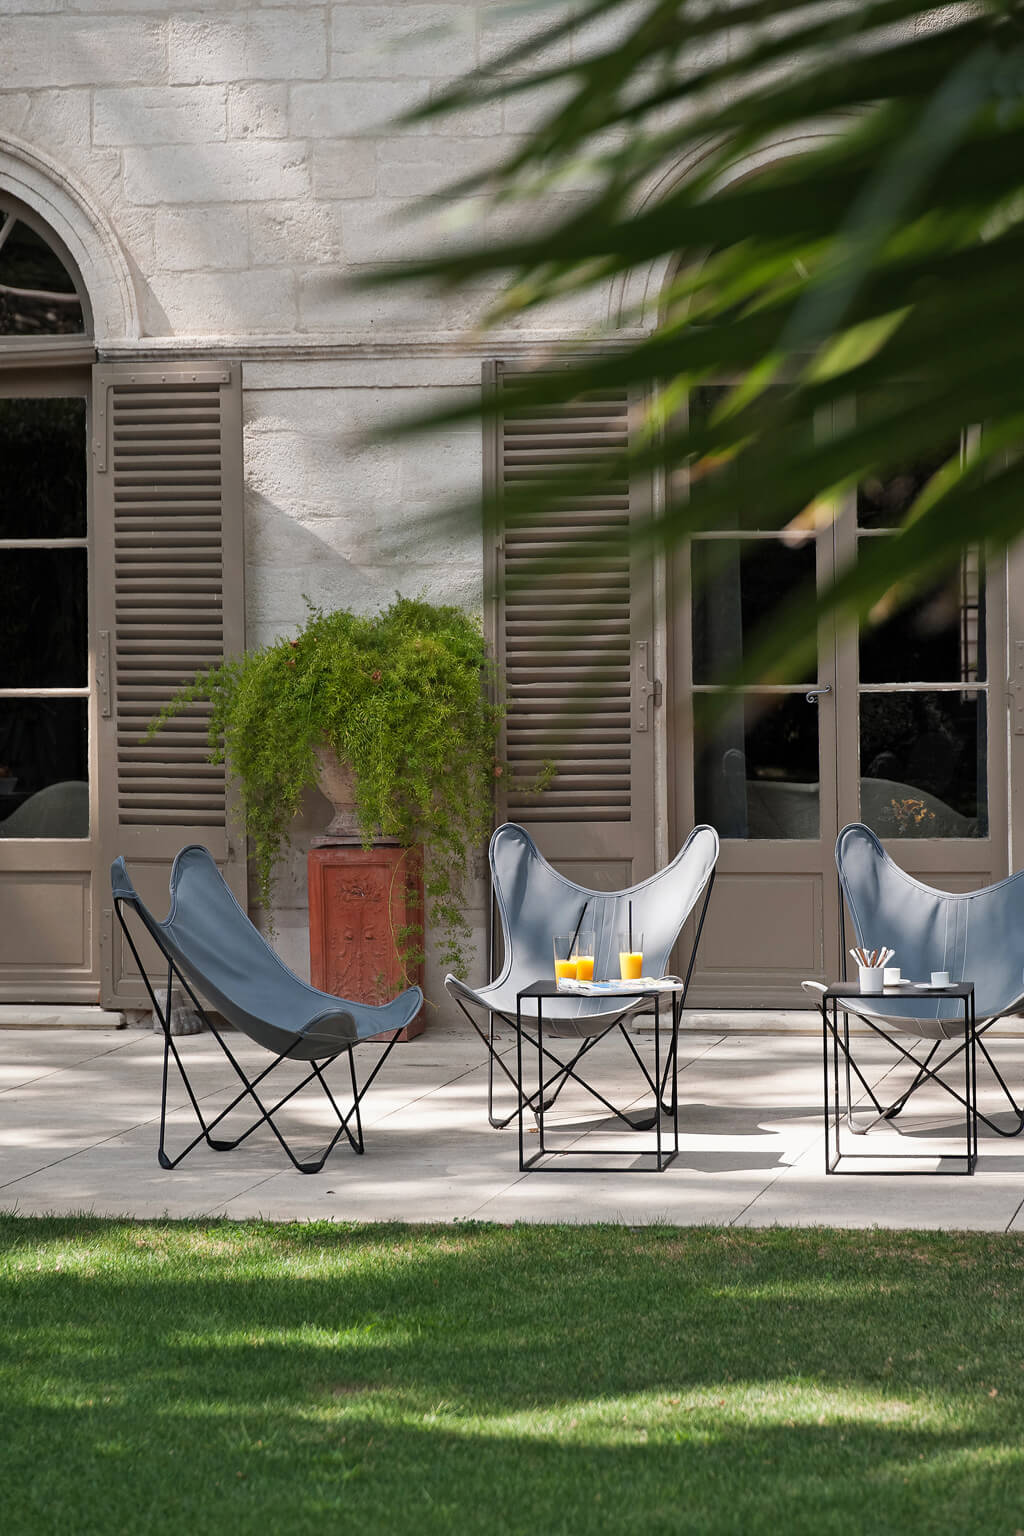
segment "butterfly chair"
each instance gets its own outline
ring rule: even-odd
[[[629,889],[611,893],[586,889],[560,874],[543,857],[523,827],[507,822],[492,834],[489,851],[492,882],[503,934],[504,964],[498,978],[477,991],[452,975],[446,976],[446,987],[488,1049],[488,1116],[494,1129],[506,1127],[519,1112],[521,1085],[496,1048],[495,1020],[516,1029],[518,995],[531,983],[553,975],[552,935],[557,930],[585,927],[595,933],[595,977],[618,976],[618,934],[626,929],[631,902],[633,927],[644,932],[644,972],[661,977],[682,926],[704,895],[683,987],[673,1017],[678,1019],[692,972],[712,886],[720,841],[711,826],[697,826],[671,863],[649,879]],[[568,1081],[575,1081],[616,1117],[636,1129],[650,1130],[659,1112],[675,1113],[676,1028],[660,1082],[654,1082],[625,1025],[627,1017],[650,1002],[642,996],[627,1001],[569,993],[543,1001],[542,1024],[547,1035],[581,1042],[567,1063],[544,1049],[524,1027],[519,1038],[540,1052],[542,1061],[553,1064],[553,1071],[523,1103],[548,1108]],[[638,1119],[626,1115],[579,1075],[578,1066],[587,1053],[617,1025],[657,1101],[654,1115]],[[495,1114],[494,1085],[495,1064],[517,1089],[516,1107],[503,1118]],[[674,1087],[668,1105],[665,1094],[670,1077]],[[477,1015],[487,1015],[486,1031]]]
[[[974,983],[975,1044],[1015,1120],[1009,1129],[979,1111],[977,1117],[997,1135],[1012,1136],[1024,1129],[1024,1116],[998,1068],[983,1037],[999,1019],[1024,1013],[1024,871],[980,890],[957,894],[934,889],[907,874],[888,856],[876,835],[864,824],[850,824],[840,832],[835,849],[840,888],[851,917],[858,945],[867,949],[891,946],[904,978],[928,982],[932,971],[948,971],[952,983]],[[969,1053],[962,1003],[952,998],[923,997],[904,987],[900,992],[842,1000],[841,1008],[893,1043],[901,1060],[914,1068],[910,1086],[884,1106],[851,1059],[847,1034],[842,1044],[846,1070],[846,1118],[852,1130],[850,1070],[868,1093],[876,1113],[864,1130],[884,1119],[895,1119],[922,1084],[933,1083],[959,1102],[971,1118],[976,1108],[954,1079],[963,1071],[967,1085],[973,1082],[965,1058]],[[909,1049],[909,1036],[924,1042],[922,1060]],[[841,942],[846,954],[845,918],[841,907]],[[805,987],[821,996],[821,987],[807,982]]]
[[[235,1148],[261,1125],[268,1125],[295,1167],[302,1173],[318,1173],[343,1132],[356,1153],[364,1152],[359,1104],[404,1027],[417,1015],[424,999],[419,987],[412,987],[381,1007],[341,999],[306,985],[286,967],[244,914],[207,849],[191,844],[176,855],[170,875],[170,912],[162,923],[151,914],[135,890],[121,856],[112,864],[111,877],[115,910],[165,1034],[158,1157],[161,1167],[172,1169],[202,1140],[216,1152]],[[205,1117],[169,1028],[175,979],[191,1000],[243,1084],[230,1103],[210,1120]],[[317,1080],[339,1123],[323,1154],[314,1161],[299,1161],[273,1118],[304,1086]],[[173,1056],[201,1130],[173,1159],[165,1149],[169,1057]],[[197,996],[197,990],[228,1023],[264,1047],[274,1059],[250,1080]],[[124,909],[131,909],[168,964],[166,998],[159,1002],[125,918]],[[268,1108],[256,1090],[285,1061],[299,1061],[310,1070]],[[357,1086],[354,1046],[392,1029],[395,1033],[362,1086]],[[352,1101],[343,1113],[324,1078],[324,1067],[347,1055]],[[259,1114],[245,1130],[230,1140],[214,1139],[212,1133],[237,1106],[249,1100]]]

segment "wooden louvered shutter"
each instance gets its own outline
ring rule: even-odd
[[[238,367],[208,364],[103,364],[94,370],[94,507],[101,849],[105,865],[123,853],[142,896],[161,917],[167,911],[167,874],[176,851],[193,841],[209,848],[245,907],[245,842],[230,816],[223,768],[207,762],[206,707],[198,704],[145,742],[146,724],[195,672],[244,649],[242,506],[241,379]],[[112,912],[107,882],[101,920],[105,1006],[145,1006],[144,992]]]
[[[503,411],[493,428],[487,473],[501,507],[488,562],[491,637],[503,675],[507,712],[502,750],[510,769],[500,793],[499,815],[527,826],[547,857],[571,877],[596,888],[623,888],[654,872],[653,632],[651,555],[624,537],[651,513],[644,487],[611,476],[611,464],[627,444],[634,402],[626,389],[529,412]],[[572,463],[597,467],[608,461],[609,481],[585,497],[563,497],[543,523],[519,516],[503,494],[518,484],[549,478],[553,468]],[[484,383],[501,394],[515,366],[498,362],[488,368]],[[557,776],[540,795],[525,789],[547,759],[556,764]]]

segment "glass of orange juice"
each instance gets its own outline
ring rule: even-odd
[[[619,935],[619,949],[620,979],[624,981],[638,980],[643,974],[643,931],[634,928],[632,932],[622,931]]]
[[[554,976],[557,982],[578,979],[578,962],[574,937],[571,933],[553,935]]]
[[[585,930],[581,929],[577,935],[571,958],[575,959],[577,968],[576,977],[579,981],[592,981],[594,973],[595,935],[594,930]]]

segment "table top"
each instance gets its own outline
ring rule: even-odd
[[[685,984],[682,980],[666,979],[656,987],[646,986],[638,988],[625,981],[605,982],[598,983],[595,990],[584,991],[573,988],[559,988],[553,977],[535,981],[517,993],[518,998],[576,997],[583,998],[656,996],[662,993],[670,993],[684,990]]]
[[[908,982],[885,986],[881,992],[862,993],[858,981],[832,982],[823,993],[824,999],[836,999],[845,997],[886,998],[909,1000],[920,998],[934,999],[941,998],[968,999],[974,994],[974,982],[965,982],[944,986],[918,985]]]

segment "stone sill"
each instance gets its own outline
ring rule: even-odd
[[[120,1012],[104,1010],[96,1005],[56,1004],[0,1004],[0,1029],[122,1029],[126,1023],[125,1015]]]

